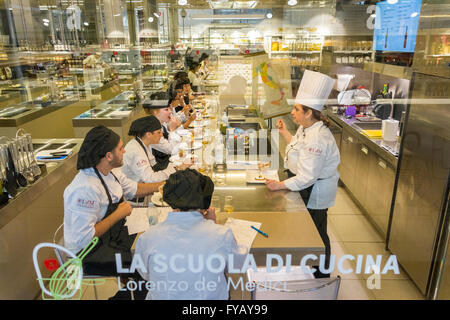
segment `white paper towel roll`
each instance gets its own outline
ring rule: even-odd
[[[383,120],[382,123],[382,136],[383,140],[388,141],[396,141],[397,139],[397,133],[398,129],[399,121],[391,119],[387,119],[389,120]]]

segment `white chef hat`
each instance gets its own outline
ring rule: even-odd
[[[324,74],[318,72],[314,72],[309,70],[305,70],[295,101],[295,104],[300,104],[321,111],[335,83],[335,80],[328,76]]]

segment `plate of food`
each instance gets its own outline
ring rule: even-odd
[[[189,130],[185,129],[179,129],[177,130],[176,131],[176,132],[178,135],[183,136],[189,135],[192,133]]]
[[[169,205],[165,202],[162,199],[162,194],[160,192],[156,192],[152,195],[151,200],[151,201],[155,206],[162,207],[169,207]]]
[[[266,179],[274,180],[279,181],[278,172],[277,170],[265,170],[261,171],[257,170],[247,170],[246,173],[246,182],[249,183],[258,183],[262,184],[265,183]]]

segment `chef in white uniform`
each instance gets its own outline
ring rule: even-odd
[[[325,245],[326,252],[325,269],[328,269],[330,253],[330,243],[327,233],[327,209],[334,205],[339,177],[337,169],[340,162],[340,154],[334,138],[327,126],[327,122],[322,115],[321,111],[334,85],[335,80],[323,74],[306,70],[303,77],[291,114],[295,123],[299,125],[296,135],[292,136],[281,119],[277,122],[277,127],[287,143],[285,159],[284,163],[288,173],[289,178],[281,182],[266,180],[267,187],[272,191],[286,189],[299,192],[318,230]],[[315,275],[324,276],[319,271]]]
[[[111,130],[103,126],[98,126],[93,128],[88,132],[78,153],[77,168],[79,172],[64,192],[64,242],[66,248],[76,254],[81,250],[95,237],[99,237],[99,241],[92,251],[83,260],[83,269],[86,274],[113,276],[117,275],[115,259],[115,253],[120,253],[125,264],[131,265],[131,253],[130,249],[135,236],[128,236],[128,229],[124,225],[125,217],[131,214],[131,206],[124,198],[142,197],[155,192],[164,183],[137,183],[127,178],[120,169],[123,163],[123,144],[119,136]]]
[[[128,135],[136,137],[129,141],[125,147],[125,153],[123,158],[124,164],[121,171],[131,180],[147,183],[166,181],[170,175],[178,170],[183,170],[190,166],[190,164],[182,164],[176,168],[171,162],[166,169],[160,170],[152,153],[150,144],[159,142],[160,138],[162,137],[161,124],[155,116],[147,116],[133,121],[130,127]],[[143,198],[129,200],[133,202],[143,202]]]

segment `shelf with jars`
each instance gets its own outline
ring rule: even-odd
[[[270,35],[268,40],[269,48],[269,58],[272,58],[273,54],[276,58],[280,55],[320,55],[321,53],[324,41],[324,37],[321,35],[316,33],[317,30],[315,29],[308,28],[308,30],[299,29],[297,34],[282,34]]]

